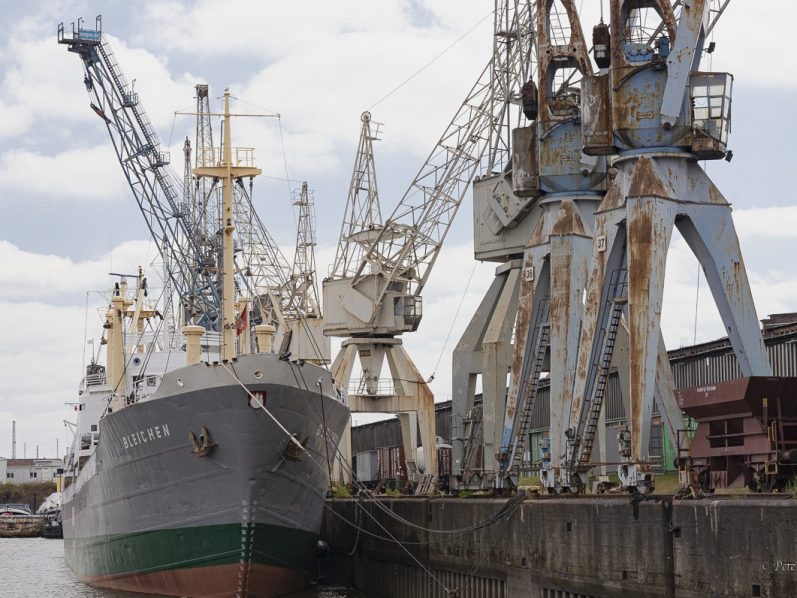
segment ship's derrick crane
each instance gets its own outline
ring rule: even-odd
[[[314,225],[314,209],[313,192],[308,190],[307,182],[303,182],[301,188],[293,192],[293,204],[298,210],[297,236],[296,241],[294,259],[290,277],[291,292],[294,297],[294,303],[301,313],[305,314],[309,317],[320,317],[320,304],[316,279],[316,268],[315,255],[316,237]]]
[[[430,390],[397,337],[417,329],[422,315],[422,292],[452,221],[470,184],[480,167],[486,173],[502,168],[508,157],[507,132],[518,115],[511,105],[519,102],[519,89],[529,76],[527,71],[531,49],[532,16],[528,2],[500,0],[495,2],[493,54],[484,70],[391,215],[378,230],[353,273],[336,272],[324,282],[325,334],[346,338],[332,372],[341,385],[348,385],[355,357],[359,356],[363,374],[360,386],[349,394],[349,406],[354,410],[418,414],[428,473],[436,474],[433,397]],[[408,467],[415,467],[415,425],[410,414],[401,420]],[[386,357],[391,371],[391,380],[381,384],[379,377]]]
[[[594,268],[588,284],[571,413],[572,438],[567,465],[571,477],[588,469],[596,417],[601,409],[603,380],[613,352],[617,323],[623,313],[629,325],[630,422],[619,438],[622,462],[617,471],[624,486],[643,492],[652,489],[648,452],[651,416],[660,343],[660,325],[666,257],[672,230],[676,226],[702,266],[744,376],[771,374],[771,369],[763,343],[729,204],[698,164],[698,160],[724,158],[730,124],[731,74],[698,72],[705,39],[728,3],[704,0],[678,1],[679,15],[666,0],[610,0],[611,15],[608,72],[584,80],[585,100],[582,107],[585,152],[594,155],[620,154],[612,162],[617,171],[598,210],[593,251]],[[662,418],[672,421],[665,402]]]
[[[253,205],[251,179],[248,186],[243,178],[235,179],[233,191],[236,254],[235,263],[236,280],[239,291],[247,297],[238,302],[237,310],[240,314],[251,303],[251,317],[247,316],[255,324],[266,324],[275,326],[277,347],[282,347],[295,358],[315,362],[328,362],[330,357],[329,340],[323,337],[321,316],[316,282],[312,202],[305,191],[294,203],[300,211],[296,259],[301,271],[291,268],[278,246],[264,225]],[[194,192],[194,224],[197,236],[205,243],[208,261],[218,262],[219,248],[220,187],[216,182],[205,177],[195,177]],[[196,168],[209,167],[218,164],[221,149],[214,147],[208,84],[197,84],[196,89]]]
[[[309,190],[307,182],[303,182],[301,188],[293,191],[293,204],[298,213],[297,232],[294,260],[289,279],[282,288],[282,309],[286,316],[291,343],[290,351],[298,357],[317,364],[329,363],[331,353],[330,338],[323,334],[324,321],[322,315],[317,282],[317,269],[315,255],[316,239],[313,191]]]
[[[81,56],[85,70],[84,83],[92,99],[91,107],[105,123],[122,169],[151,234],[161,253],[164,262],[169,264],[169,277],[173,288],[181,300],[182,319],[186,323],[197,323],[209,328],[214,326],[218,318],[221,303],[214,272],[203,265],[201,246],[192,231],[190,220],[182,208],[181,183],[169,166],[169,154],[161,150],[161,144],[136,94],[125,78],[108,43],[102,35],[101,18],[97,17],[95,29],[84,29],[81,18],[69,33],[61,23],[58,29],[58,42],[68,45],[68,50]]]

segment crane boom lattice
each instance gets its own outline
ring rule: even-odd
[[[149,230],[161,253],[164,262],[169,264],[168,274],[172,285],[181,300],[185,321],[201,323],[210,329],[217,319],[220,307],[220,300],[214,273],[203,264],[201,247],[192,233],[188,215],[182,208],[182,184],[169,166],[169,153],[163,151],[157,135],[136,93],[128,83],[108,42],[101,32],[101,20],[98,16],[95,30],[82,28],[82,19],[69,33],[60,25],[58,31],[58,41],[80,56],[85,68],[84,83],[92,99],[91,108],[104,121],[112,141],[118,160]]]

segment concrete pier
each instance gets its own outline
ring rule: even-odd
[[[401,522],[380,510],[376,504],[349,499],[329,500],[322,533],[333,549],[320,566],[330,581],[389,598],[448,597],[471,598],[510,598],[685,597],[797,597],[797,499],[774,497],[728,497],[693,500],[652,499],[633,504],[628,496],[602,498],[529,498],[491,525],[469,533],[443,534],[427,531],[464,529],[489,519],[505,505],[506,499],[401,498],[380,500],[382,505],[410,523]],[[369,534],[394,537],[406,546],[376,538]],[[363,529],[360,533],[344,519]]]

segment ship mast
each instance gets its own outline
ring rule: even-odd
[[[228,361],[236,357],[235,305],[234,256],[234,235],[235,227],[234,220],[233,189],[234,181],[246,177],[252,178],[260,174],[261,170],[251,165],[251,150],[236,151],[236,164],[233,165],[231,138],[230,94],[228,89],[224,91],[223,138],[220,164],[212,166],[202,166],[194,169],[195,176],[216,178],[222,182],[222,207],[221,224],[223,233],[222,254],[222,319],[221,323],[222,341],[221,357],[223,361]]]

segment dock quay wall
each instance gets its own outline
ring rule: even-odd
[[[694,500],[649,499],[633,503],[629,497],[529,498],[492,524],[472,532],[468,529],[495,516],[508,499],[474,498],[386,498],[377,500],[329,499],[321,535],[331,546],[331,553],[320,560],[320,570],[330,583],[350,586],[385,598],[512,598],[685,597],[797,597],[797,499],[774,497],[722,497]],[[428,530],[462,530],[452,534],[435,533]],[[404,546],[375,537],[393,537]]]

